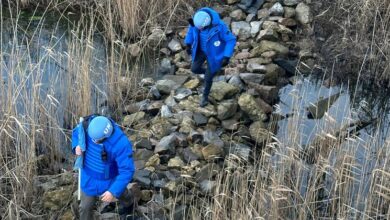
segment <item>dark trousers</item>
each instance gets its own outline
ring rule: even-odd
[[[81,201],[79,206],[79,210],[80,220],[89,220],[94,219],[93,210],[95,206],[98,199],[98,197],[94,196],[90,196],[86,195],[82,190],[81,193]],[[130,190],[126,189],[119,199],[118,199],[121,204],[124,208],[129,209],[134,205],[134,196]]]
[[[213,81],[213,78],[214,74],[210,72],[210,70],[208,62],[207,63],[207,69],[203,68],[203,65],[207,59],[207,57],[201,49],[199,48],[196,55],[194,62],[193,62],[191,67],[191,71],[196,74],[205,74],[204,81],[205,85],[204,87],[203,96],[207,98],[210,92]]]

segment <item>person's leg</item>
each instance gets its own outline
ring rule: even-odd
[[[193,62],[191,67],[191,71],[196,74],[205,74],[206,71],[204,67],[203,69],[203,65],[206,60],[206,57],[204,53],[199,49],[198,49],[194,62]]]
[[[213,80],[213,78],[214,74],[212,73],[211,72],[209,67],[208,67],[205,74],[204,82],[205,84],[203,94],[200,103],[200,107],[203,107],[207,105],[208,103],[208,97],[212,86]]]
[[[96,197],[92,197],[87,195],[83,192],[81,192],[81,201],[79,207],[80,220],[88,220],[93,219],[93,209],[95,205],[96,201]]]

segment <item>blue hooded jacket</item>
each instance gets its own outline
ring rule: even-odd
[[[217,72],[221,69],[223,57],[227,57],[229,58],[233,55],[236,42],[236,38],[231,32],[226,25],[220,18],[218,13],[210,8],[206,7],[199,10],[204,11],[211,15],[212,21],[207,42],[207,54],[206,52],[207,59],[211,73],[215,74]],[[198,49],[200,49],[199,36],[200,31],[194,26],[190,24],[185,40],[185,45],[192,45],[192,62],[194,62],[196,54]]]
[[[94,143],[87,133],[87,130],[85,135],[86,141],[86,150],[84,153],[84,163],[81,174],[81,188],[84,193],[89,196],[100,196],[106,191],[110,192],[117,198],[119,198],[126,188],[128,184],[132,179],[135,171],[135,167],[132,155],[132,144],[116,123],[111,120],[114,128],[110,137],[105,140],[102,144],[98,144]],[[73,154],[78,144],[78,130],[76,126],[72,133],[72,148]],[[102,161],[102,155],[103,147],[107,155],[107,161]],[[92,120],[93,116],[87,120]]]

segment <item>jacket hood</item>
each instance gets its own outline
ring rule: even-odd
[[[204,11],[208,13],[209,13],[212,18],[212,24],[215,25],[219,24],[221,21],[219,14],[214,10],[208,7],[203,7],[205,8],[202,8],[198,11]]]

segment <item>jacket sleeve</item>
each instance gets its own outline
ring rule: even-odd
[[[234,52],[234,48],[236,44],[236,38],[232,33],[223,22],[221,25],[222,26],[220,34],[221,34],[220,37],[221,37],[224,42],[225,40],[226,45],[224,51],[224,56],[231,58]]]
[[[116,147],[118,147],[118,151],[115,152],[115,160],[117,164],[118,168],[118,174],[110,186],[108,190],[110,192],[117,198],[119,198],[126,188],[128,184],[132,179],[135,171],[135,167],[134,162],[132,156],[132,145],[130,141],[128,140],[126,136],[123,136]]]
[[[185,41],[184,41],[186,45],[192,45],[194,40],[193,31],[193,27],[190,25],[189,25],[185,39]]]
[[[72,153],[75,154],[75,149],[77,145],[78,147],[78,127],[76,126],[72,131],[72,141],[71,139],[72,147]]]

